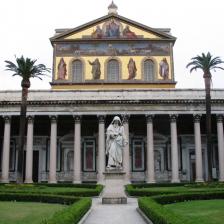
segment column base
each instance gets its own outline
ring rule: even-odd
[[[81,184],[83,182],[81,181],[76,180],[72,182],[74,183],[72,184]]]
[[[33,180],[25,180],[24,183],[27,184],[32,184],[33,182]]]
[[[1,179],[0,182],[3,183],[7,183],[5,184],[9,183],[9,180],[7,179]]]
[[[220,178],[219,181],[220,182],[224,182],[224,178]]]
[[[198,183],[203,183],[204,181],[204,180],[200,178],[201,179],[196,179],[195,182]]]
[[[178,179],[175,179],[171,180],[171,183],[180,183],[180,180]]]
[[[50,184],[56,184],[58,182],[55,180],[51,180],[47,182]]]
[[[152,184],[156,183],[156,181],[154,180],[148,180],[147,183]]]

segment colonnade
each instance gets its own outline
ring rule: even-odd
[[[81,183],[82,179],[81,172],[81,116],[76,115],[74,118],[74,164],[73,183]],[[146,115],[147,131],[147,162],[146,179],[148,183],[155,183],[154,157],[153,124],[154,115]],[[179,174],[178,155],[177,120],[177,115],[170,115],[171,154],[171,165],[172,173],[171,182],[176,183],[180,182]],[[98,118],[98,145],[97,178],[99,183],[103,183],[105,168],[105,116],[101,115]],[[4,116],[4,136],[3,141],[2,164],[2,173],[1,182],[8,183],[9,181],[9,167],[10,145],[11,116]],[[57,181],[56,173],[57,143],[57,116],[51,116],[50,153],[49,183],[56,183]],[[196,182],[203,182],[202,153],[201,141],[200,120],[201,116],[197,114],[194,117],[194,133],[195,145],[196,167]],[[33,135],[34,117],[30,116],[28,118],[27,131],[26,160],[25,183],[32,183],[33,151]],[[217,115],[217,132],[218,144],[219,166],[219,181],[224,181],[224,147],[223,124],[223,115]],[[124,150],[123,159],[123,167],[125,174],[125,178],[127,182],[130,181],[130,156],[129,143]],[[129,139],[129,116],[125,114],[123,121],[124,129],[127,139]]]

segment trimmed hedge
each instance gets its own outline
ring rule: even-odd
[[[148,197],[138,198],[138,203],[139,207],[151,221],[155,224],[189,224],[189,222],[185,219],[183,217],[179,216],[166,208],[159,204],[151,198]]]
[[[131,196],[148,196],[163,195],[174,194],[183,193],[181,194],[190,193],[199,193],[208,192],[213,193],[224,192],[224,187],[209,187],[206,184],[204,188],[203,185],[199,185],[202,187],[198,187],[197,184],[180,185],[180,189],[178,189],[178,186],[171,184],[165,187],[166,186],[159,186],[154,185],[150,184],[139,185],[135,184],[128,184],[130,185],[126,185],[125,189],[127,193]],[[162,187],[160,189],[156,189],[156,187]],[[163,187],[165,188],[163,190],[162,188]],[[169,188],[170,186],[170,190]],[[173,186],[173,190],[172,188]]]
[[[45,220],[42,221],[41,224],[77,224],[90,208],[91,206],[91,199],[87,198],[82,198],[84,199],[81,199],[77,202],[66,208],[60,211],[55,213],[51,219]]]
[[[189,182],[173,183],[165,182],[167,183],[144,183],[128,184],[133,186],[133,188],[143,188],[158,187],[174,187],[181,186],[185,186],[186,184],[191,185],[194,183],[192,182],[193,183]]]
[[[195,193],[183,193],[166,195],[162,195],[150,197],[142,197],[138,199],[138,203],[139,207],[151,221],[155,224],[193,224],[193,222],[192,221],[177,214],[164,207],[163,205],[173,203],[186,201],[197,200],[221,199],[224,199],[224,192],[217,192],[213,193],[209,192],[199,192]]]
[[[224,199],[224,192],[198,192],[196,193],[182,193],[166,195],[155,196],[151,197],[158,203],[163,205],[165,204],[169,204],[179,202],[197,200],[202,200],[219,199]]]
[[[15,193],[19,192],[21,193],[44,194],[65,195],[71,196],[86,197],[98,196],[101,192],[104,186],[100,185],[91,185],[83,184],[77,185],[69,184],[63,185],[65,184],[54,184],[50,185],[40,184],[21,184],[23,185],[15,184],[5,184],[0,187],[0,192],[9,193]]]
[[[91,207],[92,201],[90,198],[80,198],[68,196],[56,195],[49,195],[33,194],[25,193],[27,194],[17,193],[9,193],[11,194],[0,193],[0,201],[17,201],[32,202],[53,203],[64,204],[69,205],[69,206],[62,210],[55,213],[52,218],[47,219],[42,221],[41,224],[75,224],[79,222],[79,221]]]
[[[157,191],[151,191],[150,188],[144,188],[142,187],[138,188],[137,186],[130,184],[125,186],[125,189],[128,194],[128,195],[133,196],[151,196],[165,194],[169,194],[178,193],[178,191],[169,191],[165,190]]]
[[[81,199],[77,197],[54,195],[48,195],[38,194],[20,193],[0,193],[0,201],[14,201],[33,202],[38,202],[49,203],[53,203],[64,204],[69,205],[76,202],[80,200]]]

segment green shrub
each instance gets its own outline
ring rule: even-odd
[[[0,201],[14,201],[33,202],[54,203],[70,205],[64,209],[60,211],[55,213],[52,218],[47,219],[42,221],[41,224],[75,224],[79,222],[79,221],[85,214],[90,208],[92,202],[90,198],[79,198],[70,196],[54,195],[50,195],[23,193],[0,193]]]
[[[16,201],[31,202],[35,202],[52,203],[65,204],[69,205],[81,199],[77,197],[76,197],[56,195],[44,195],[38,194],[20,193],[0,193],[0,201]]]
[[[187,184],[191,185],[192,183],[187,182],[175,183],[171,183],[167,182],[169,183],[146,183],[138,184],[140,183],[136,184],[138,183],[134,184],[128,184],[131,185],[134,187],[132,188],[143,188],[158,187],[170,187],[185,186]]]
[[[164,190],[156,191],[151,191],[150,188],[145,188],[141,187],[139,188],[134,185],[134,186],[130,184],[131,185],[126,185],[125,189],[127,193],[131,196],[151,196],[163,194],[169,194],[178,193],[178,191],[173,191],[175,190],[171,191]]]
[[[151,198],[147,198],[143,197],[138,199],[138,203],[139,207],[151,221],[155,224],[188,224],[189,222],[180,216],[179,216],[175,214],[171,211],[165,208],[161,205],[156,202]]]
[[[103,188],[103,186],[102,185],[98,185],[80,184],[81,185],[75,184],[77,185],[69,184],[71,185],[67,184],[65,186],[61,184],[54,184],[47,186],[49,185],[43,184],[36,184],[32,185],[28,184],[9,184],[5,185],[1,185],[0,188],[0,192],[9,193],[14,193],[18,192],[23,193],[44,194],[65,195],[86,197],[97,196],[99,195]]]
[[[152,198],[157,202],[160,204],[167,204],[179,202],[197,200],[201,200],[218,199],[224,199],[224,192],[198,192],[194,193],[190,192],[192,193],[182,193],[166,195],[153,196]]]
[[[60,211],[55,213],[52,218],[51,218],[47,220],[43,220],[41,224],[75,224],[79,222],[80,220],[90,208],[91,206],[91,199],[89,198],[85,198],[81,199],[77,202],[66,208]]]
[[[161,186],[149,184],[132,184],[126,185],[126,192],[131,196],[146,196],[165,195],[172,194],[185,193],[198,192],[196,193],[203,192],[209,192],[213,193],[224,192],[224,188],[222,184],[215,185],[219,187],[211,187],[209,183],[208,185],[207,183],[205,184],[200,184],[201,188],[200,186],[199,188],[197,184],[190,184],[186,185],[178,186],[171,184],[167,186]]]
[[[187,201],[196,200],[222,199],[224,199],[224,192],[198,192],[194,193],[190,192],[191,193],[182,193],[165,195],[161,195],[150,197],[142,197],[138,199],[138,203],[139,207],[152,222],[156,224],[193,224],[193,222],[188,219],[173,213],[173,212],[162,206],[165,204]]]

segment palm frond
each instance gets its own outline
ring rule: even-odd
[[[186,67],[187,68],[191,67],[190,72],[190,73],[195,70],[200,69],[206,74],[210,73],[211,75],[210,71],[214,69],[220,69],[224,70],[224,68],[220,66],[217,66],[224,63],[224,61],[221,60],[220,57],[214,57],[214,59],[209,51],[207,54],[203,53],[201,55],[197,55],[196,57],[191,58],[191,62],[188,63]]]
[[[24,58],[24,56],[20,56],[22,57],[16,57],[16,63],[6,60],[6,70],[11,71],[13,72],[13,76],[20,75],[23,79],[28,80],[31,78],[38,78],[42,80],[43,79],[39,76],[43,76],[47,75],[47,73],[51,71],[51,69],[46,67],[44,64],[37,64],[36,66],[37,59],[33,60],[29,58]]]

